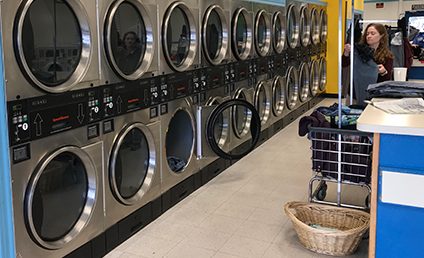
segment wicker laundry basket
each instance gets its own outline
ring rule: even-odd
[[[285,212],[291,220],[301,243],[308,249],[315,252],[328,255],[339,256],[343,256],[351,254],[355,252],[361,240],[363,235],[369,227],[369,221],[370,217],[368,213],[362,211],[351,209],[313,203],[293,202],[288,202],[284,207]],[[310,225],[320,225],[316,229]],[[328,228],[337,230],[328,230]]]

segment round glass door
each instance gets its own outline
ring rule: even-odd
[[[213,124],[208,125],[212,126],[213,136],[216,142],[217,146],[221,149],[223,149],[225,145],[228,141],[229,131],[229,118],[230,114],[229,110],[225,110],[225,112],[222,112],[217,115],[216,122]],[[221,105],[223,101],[221,97],[214,97],[209,100],[206,104],[208,106],[216,106]]]
[[[328,25],[327,14],[325,10],[321,10],[320,15],[320,37],[321,43],[325,43],[327,39],[328,29]]]
[[[111,188],[113,193],[118,200],[124,204],[131,205],[139,201],[151,186],[152,180],[156,165],[156,153],[153,138],[148,128],[144,125],[140,123],[136,123],[129,126],[120,133],[114,145],[111,155],[109,170],[109,179]]]
[[[286,37],[286,31],[285,20],[283,14],[279,11],[274,14],[273,21],[273,42],[274,50],[279,54],[281,54],[285,47]]]
[[[278,116],[277,117],[282,115],[285,108],[285,100],[286,96],[284,78],[280,76],[277,76],[274,78],[272,90],[273,94],[272,99],[272,109],[274,116]]]
[[[48,92],[55,93],[63,92],[69,90],[79,82],[87,69],[92,49],[91,42],[91,36],[86,14],[81,4],[76,1],[54,0],[30,0],[24,2],[20,8],[20,12],[16,17],[14,29],[16,37],[14,37],[17,59],[20,66],[24,73],[30,81],[42,89]]]
[[[194,126],[193,119],[186,109],[180,108],[174,114],[169,122],[167,131],[166,135],[165,146],[167,160],[168,166],[173,172],[180,173],[188,166],[193,152],[195,135],[194,134]]]
[[[261,122],[262,125],[266,124],[267,120],[269,119],[271,106],[269,97],[267,92],[265,88],[266,86],[264,81],[262,81],[258,83],[258,84],[255,91],[255,108],[257,109]]]
[[[327,64],[325,58],[320,58],[320,63],[319,67],[320,71],[320,83],[319,88],[321,91],[325,91],[326,87],[327,77],[327,71],[326,73],[327,68]]]
[[[309,68],[307,63],[303,62],[300,67],[299,75],[300,83],[300,95],[299,97],[301,102],[305,102],[309,96],[310,80],[310,73]]]
[[[305,6],[302,6],[300,10],[300,26],[301,42],[302,46],[306,47],[307,46],[310,44],[311,28],[311,24],[310,17],[308,10],[309,9]]]
[[[299,35],[300,31],[299,24],[299,15],[297,10],[295,6],[294,5],[290,5],[288,6],[287,15],[287,37],[290,48],[296,48],[299,42]]]
[[[316,45],[319,43],[320,43],[320,25],[319,16],[318,12],[316,8],[313,8],[311,12],[311,28],[312,42],[315,46]]]
[[[130,80],[136,80],[147,71],[152,61],[154,48],[152,25],[147,12],[140,2],[135,0],[118,0],[111,6],[105,27],[105,45],[109,62],[116,73],[125,79]]]
[[[232,25],[233,46],[233,50],[236,57],[240,60],[246,60],[249,56],[251,51],[252,43],[252,23],[250,18],[249,20],[249,14],[245,8],[239,8],[235,13],[233,18]]]
[[[255,42],[256,50],[259,56],[266,56],[268,53],[270,48],[271,40],[271,35],[270,22],[268,16],[268,15],[265,10],[261,10],[257,13],[255,23]]]
[[[87,223],[93,210],[96,200],[98,183],[96,179],[96,172],[89,156],[79,148],[71,146],[67,146],[55,151],[42,161],[35,171],[27,187],[25,202],[25,217],[30,232],[34,239],[42,246],[48,249],[59,249],[72,240],[79,234]]]
[[[165,58],[170,67],[176,71],[182,72],[188,69],[193,63],[195,58],[197,46],[197,34],[194,17],[187,5],[181,2],[176,2],[169,7],[164,17],[162,32],[163,44]]]
[[[287,107],[291,110],[296,106],[298,101],[299,95],[299,81],[296,69],[294,67],[290,67],[287,71],[286,82],[287,102]]]
[[[320,80],[320,76],[319,65],[317,61],[315,60],[314,59],[311,63],[311,73],[310,90],[311,94],[313,97],[316,96],[319,90]]]
[[[224,59],[226,55],[228,47],[228,26],[227,21],[225,17],[223,9],[218,5],[213,5],[208,8],[205,14],[204,18],[202,31],[203,43],[203,50],[206,58],[211,64],[216,65],[220,64]]]
[[[237,138],[243,138],[249,133],[251,124],[252,115],[252,111],[244,106],[235,106],[237,107],[233,107],[232,118],[233,128],[234,134],[235,134]],[[236,93],[234,99],[237,99],[247,101],[247,98],[245,92],[244,94],[244,89],[239,89]]]

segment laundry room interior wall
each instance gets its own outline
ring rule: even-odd
[[[395,20],[399,19],[401,14],[402,14],[406,11],[410,11],[413,4],[423,4],[423,0],[417,1],[410,1],[404,0],[401,6],[398,1],[392,1],[388,2],[382,1],[377,2],[384,2],[384,8],[376,8],[376,1],[367,3],[364,4],[364,19],[367,20],[373,19],[374,20]]]

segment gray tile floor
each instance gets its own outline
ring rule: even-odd
[[[128,258],[173,257],[183,258],[190,257],[214,257],[225,258],[258,257],[274,258],[281,257],[309,257],[318,258],[327,256],[315,254],[303,248],[299,242],[291,223],[283,211],[283,205],[288,201],[298,200],[307,201],[307,184],[312,174],[308,139],[297,135],[298,125],[298,120],[284,129],[243,159],[228,169],[168,211],[159,218],[108,254],[107,258],[123,257]],[[365,239],[356,254],[350,257],[367,257],[368,243]],[[335,100],[326,99],[320,105],[332,104]]]

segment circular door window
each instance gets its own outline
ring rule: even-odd
[[[193,63],[195,58],[197,46],[197,33],[193,15],[188,7],[183,2],[176,2],[169,7],[164,17],[163,28],[163,45],[165,58],[172,69],[179,72],[187,70]]]
[[[245,60],[249,57],[252,45],[252,26],[251,21],[249,18],[249,14],[245,8],[239,8],[235,13],[233,19],[233,27],[232,25],[233,30],[232,35],[233,33],[233,47],[234,53],[237,58],[241,60]]]
[[[257,13],[256,17],[255,26],[255,44],[257,53],[261,56],[266,56],[270,48],[271,38],[270,22],[269,21],[267,17],[267,13],[263,10],[261,10]]]
[[[287,16],[287,31],[288,41],[290,48],[296,48],[298,44],[299,40],[299,15],[295,6],[291,5],[288,7]]]
[[[203,48],[206,58],[211,64],[216,65],[220,64],[224,59],[227,52],[228,46],[228,32],[227,27],[228,25],[224,13],[223,9],[218,5],[213,5],[208,8],[205,14],[203,24]]]
[[[310,91],[312,96],[316,96],[318,92],[320,83],[320,78],[319,65],[317,61],[315,59],[311,64],[311,74]]]
[[[237,138],[242,138],[248,134],[250,130],[252,115],[251,110],[246,107],[237,105],[237,106],[233,108],[232,120],[233,122],[233,130]],[[239,89],[236,93],[235,95],[235,99],[245,100],[246,102],[247,98],[245,93],[243,89]]]
[[[265,82],[262,81],[257,85],[255,93],[255,108],[257,109],[261,122],[262,125],[266,124],[269,118],[270,112],[270,100],[265,88]]]
[[[309,92],[310,84],[309,79],[310,81],[310,75],[309,68],[307,63],[303,62],[301,65],[299,74],[300,82],[300,100],[301,102],[305,102],[309,96]]]
[[[313,8],[311,12],[311,28],[312,42],[315,46],[316,45],[319,43],[320,43],[320,25],[318,12],[316,8]]]
[[[229,110],[225,110],[221,113],[219,113],[215,123],[209,126],[213,126],[213,130],[214,138],[219,148],[221,149],[224,147],[228,140],[229,114]],[[207,106],[216,106],[220,105],[223,102],[221,97],[215,97],[206,103]]]
[[[274,50],[279,54],[281,54],[285,47],[286,38],[285,25],[285,21],[282,13],[278,11],[274,14],[273,21],[273,42]]]
[[[105,44],[108,58],[112,67],[118,75],[128,80],[133,80],[137,79],[147,71],[153,58],[154,45],[153,38],[152,25],[147,12],[138,0],[119,0],[112,5],[109,11],[108,19],[106,23],[105,34]]]
[[[120,135],[115,143],[111,156],[109,169],[110,183],[112,191],[117,199],[123,203],[129,205],[133,204],[140,200],[150,187],[155,169],[156,154],[152,135],[146,126],[139,123],[135,123],[126,128]]]
[[[294,67],[289,67],[286,78],[287,105],[290,110],[292,110],[297,104],[299,96],[299,81],[296,70]]]
[[[327,15],[326,11],[322,10],[321,9],[320,16],[320,39],[322,43],[325,43],[327,39],[328,29],[328,24]]]
[[[70,146],[59,149],[44,159],[33,175],[27,188],[25,201],[26,221],[32,235],[37,242],[44,247],[50,249],[59,249],[76,237],[88,222],[97,198],[97,191],[96,172],[89,156],[83,151],[76,147]]]
[[[280,116],[282,115],[285,108],[285,99],[286,95],[285,90],[284,78],[280,76],[276,76],[273,82],[273,86],[272,89],[273,93],[272,100],[272,106],[273,114],[276,116]]]
[[[20,13],[16,16],[14,41],[18,63],[26,76],[30,81],[45,91],[55,93],[63,92],[69,90],[79,82],[87,69],[91,53],[91,36],[86,14],[81,4],[76,1],[54,0],[30,0],[24,2],[20,9]]]
[[[320,73],[320,83],[319,88],[322,92],[323,91],[326,89],[327,77],[326,79],[327,73],[327,64],[325,58],[321,58],[320,61],[320,67],[319,65]]]
[[[190,161],[192,155],[194,143],[195,136],[194,131],[193,119],[185,109],[178,109],[174,114],[169,122],[167,131],[166,136],[166,140],[165,144],[167,161],[169,167],[173,172],[180,173],[187,167]]]
[[[302,46],[307,46],[310,44],[311,28],[311,24],[310,17],[308,12],[308,8],[305,6],[303,6],[300,10],[300,26],[301,42]]]

